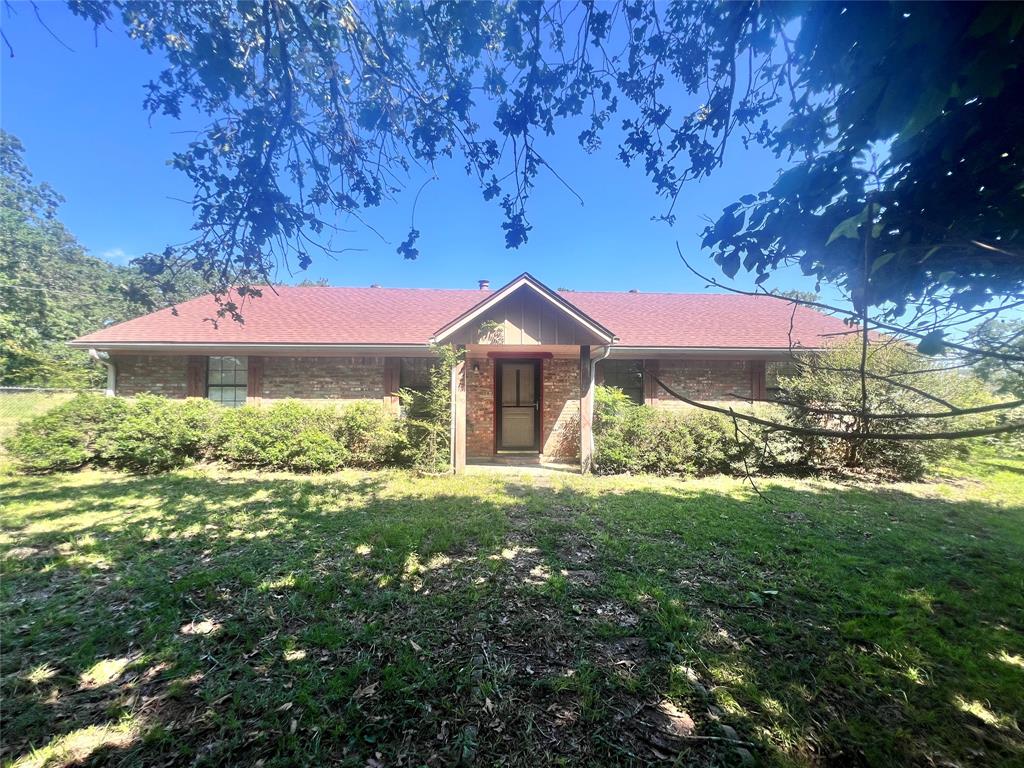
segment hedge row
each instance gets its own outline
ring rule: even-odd
[[[756,448],[751,440],[736,440],[734,426],[725,416],[697,409],[680,412],[654,409],[632,403],[619,389],[598,386],[595,398],[595,465],[598,472],[608,474],[623,473],[696,476],[743,471],[744,461]]]
[[[332,471],[346,466],[370,468],[408,464],[411,458],[405,426],[377,403],[358,402],[338,410],[286,401],[265,408],[246,406],[230,410],[203,399],[172,400],[147,394],[128,400],[85,393],[39,417],[23,423],[5,446],[23,470],[42,473],[77,469],[86,466],[106,466],[138,472],[156,472],[181,467],[199,460],[220,460],[236,466],[299,471]]]

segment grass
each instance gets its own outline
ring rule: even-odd
[[[765,503],[740,480],[721,478],[687,482],[660,479],[481,476],[424,479],[405,473],[346,473],[314,478],[198,469],[147,478],[95,471],[52,477],[1,477],[3,761],[13,765],[320,764],[353,765],[748,765],[1007,765],[1024,763],[1024,460],[992,454],[951,469],[937,482],[886,486],[778,479],[764,482]]]

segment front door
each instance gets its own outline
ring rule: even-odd
[[[499,450],[539,451],[540,415],[540,366],[538,360],[498,360],[497,365],[497,399],[499,411],[497,444]]]

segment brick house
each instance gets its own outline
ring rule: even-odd
[[[376,400],[398,413],[398,388],[424,386],[431,363],[433,344],[454,344],[466,352],[453,377],[454,425],[453,467],[460,472],[468,460],[493,460],[507,455],[579,463],[585,472],[589,467],[592,442],[593,385],[605,383],[621,387],[634,400],[659,408],[686,407],[656,384],[654,377],[691,400],[766,400],[778,369],[791,359],[792,349],[816,350],[847,329],[840,320],[777,300],[739,295],[553,291],[526,273],[496,291],[481,280],[479,290],[301,287],[280,287],[243,306],[244,324],[217,317],[213,297],[205,297],[99,330],[70,342],[108,365],[108,393],[129,396],[148,391],[170,397],[207,397],[227,405],[268,403],[288,397],[310,402]]]

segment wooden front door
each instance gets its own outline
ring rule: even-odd
[[[498,360],[497,365],[497,403],[499,411],[497,442],[497,450],[539,451],[541,378],[539,360]]]

